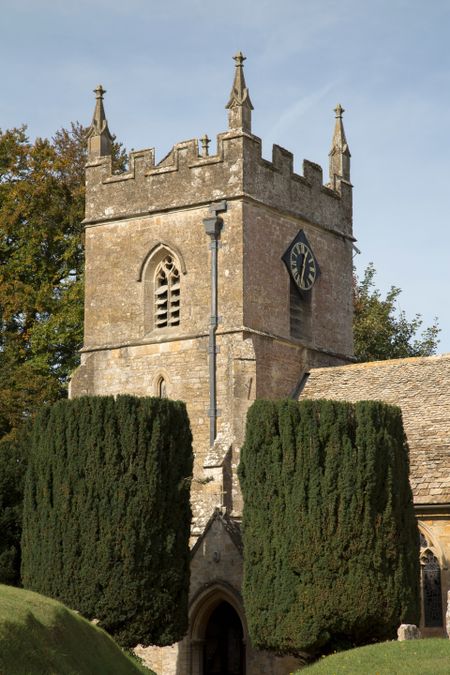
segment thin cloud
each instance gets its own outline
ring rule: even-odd
[[[300,118],[308,111],[315,106],[329,94],[329,92],[337,87],[339,80],[335,80],[326,84],[319,89],[306,96],[303,96],[288,107],[281,115],[273,127],[269,130],[269,134],[272,138],[276,137],[280,137],[287,133],[291,127],[295,126]]]

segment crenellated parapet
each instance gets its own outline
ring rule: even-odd
[[[264,159],[261,152],[261,140],[254,135],[232,131],[217,135],[217,154],[202,157],[197,139],[177,143],[163,160],[156,164],[154,148],[130,153],[129,171],[119,174],[112,173],[111,157],[102,157],[89,162],[86,168],[86,224],[145,215],[157,211],[184,208],[223,199],[230,200],[247,197],[312,222],[351,235],[351,185],[345,181],[338,181],[335,190],[324,184],[322,167],[305,159],[303,163],[303,176],[294,171],[294,159],[292,153],[277,145],[273,145],[272,162]]]
[[[177,143],[163,160],[156,164],[154,149],[131,153],[128,172],[113,175],[111,157],[106,157],[87,164],[86,171],[86,223],[145,215],[153,212],[180,208],[209,203],[213,200],[240,196],[243,192],[242,148],[243,144],[237,133],[219,135],[217,141],[218,150],[216,155],[204,156],[200,155],[198,140],[194,139]]]
[[[294,172],[293,154],[277,145],[273,146],[271,162],[263,158],[261,140],[251,132],[251,112],[253,108],[243,74],[243,54],[235,55],[236,68],[232,91],[227,106],[229,113],[229,131],[217,135],[217,152],[209,155],[210,140],[206,136],[177,143],[161,161],[156,164],[154,148],[130,153],[128,172],[113,174],[109,145],[105,142],[109,132],[103,107],[103,90],[96,90],[97,101],[91,133],[90,144],[102,145],[102,152],[90,152],[86,173],[86,224],[129,218],[167,210],[187,208],[220,200],[247,198],[350,237],[352,230],[352,199],[347,158],[348,150],[340,116],[339,121],[339,138],[335,129],[332,150],[330,154],[332,181],[324,185],[322,168],[305,159],[302,174]]]

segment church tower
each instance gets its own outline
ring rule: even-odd
[[[343,127],[341,106],[336,107],[336,123],[330,155],[330,182],[324,185],[321,167],[305,159],[302,174],[294,173],[292,153],[273,145],[271,162],[261,156],[261,140],[252,132],[252,104],[244,75],[244,56],[238,52],[228,103],[228,130],[217,135],[217,152],[210,154],[208,137],[177,143],[158,164],[153,148],[130,153],[128,170],[118,175],[112,171],[111,140],[103,104],[104,88],[96,87],[96,105],[88,140],[85,231],[86,258],[85,333],[81,364],[72,378],[70,396],[128,393],[138,395],[163,396],[186,401],[194,439],[195,465],[192,492],[193,515],[192,625],[176,656],[152,656],[155,672],[199,675],[208,672],[206,639],[209,627],[198,616],[212,616],[221,603],[227,603],[239,617],[245,638],[245,621],[239,601],[239,522],[242,506],[236,474],[247,409],[255,398],[298,397],[311,368],[345,364],[352,358],[352,187],[350,183],[350,155]],[[288,673],[286,662],[267,656],[265,667],[248,644],[235,673],[260,673]],[[199,593],[207,584],[209,589],[202,605]]]

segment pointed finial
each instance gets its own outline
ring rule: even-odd
[[[342,179],[350,182],[350,159],[351,155],[345,134],[342,118],[345,111],[339,102],[334,110],[336,119],[331,148],[329,155],[329,166],[330,182],[333,188],[336,188],[337,183],[337,179]]]
[[[243,131],[251,132],[251,112],[253,109],[248,90],[246,86],[245,78],[243,70],[243,63],[246,58],[240,50],[233,58],[235,61],[235,73],[234,80],[229,100],[226,106],[229,112],[228,114],[229,126],[230,129],[239,129]]]
[[[200,140],[202,148],[201,155],[204,159],[205,158],[209,156],[209,148],[210,140],[207,135],[206,132],[201,138]]]
[[[103,97],[106,92],[101,83],[93,90],[96,96],[96,102],[92,122],[87,134],[88,142],[88,156],[91,158],[107,156],[111,154],[112,144],[113,139],[108,127],[103,104]]]

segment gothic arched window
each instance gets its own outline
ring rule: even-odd
[[[178,268],[172,255],[166,255],[156,267],[154,279],[154,314],[155,318],[154,323],[155,328],[160,328],[180,325],[180,273]]]
[[[160,377],[157,382],[156,391],[158,397],[161,398],[168,398],[167,391],[167,387],[166,382],[163,376],[160,376]]]
[[[425,627],[442,627],[443,623],[442,602],[441,572],[439,562],[437,558],[424,535],[420,532],[420,541],[421,551],[420,555],[421,571],[421,580],[423,607],[423,621]]]
[[[181,323],[181,279],[186,273],[186,267],[181,253],[173,245],[159,242],[150,248],[150,250],[140,264],[137,276],[137,281],[142,283],[143,331],[147,336],[154,331],[176,329]]]

